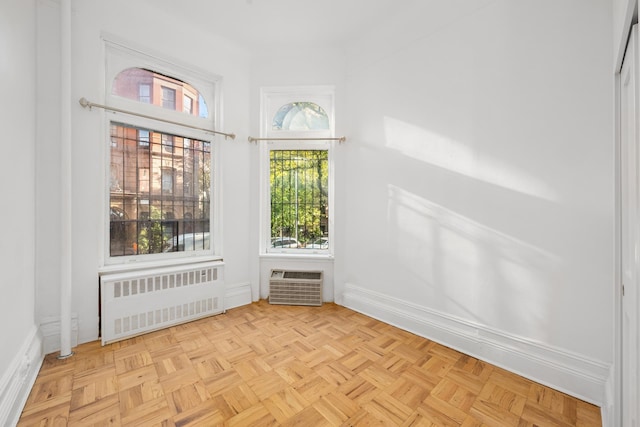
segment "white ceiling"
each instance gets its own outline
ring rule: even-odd
[[[401,3],[396,0],[174,0],[146,0],[154,7],[162,9],[170,15],[185,15],[188,21],[201,28],[252,48],[270,47],[338,46],[355,38],[363,31],[384,24],[385,19],[394,14]]]

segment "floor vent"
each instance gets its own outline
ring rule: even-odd
[[[300,271],[278,270],[271,270],[270,285],[269,304],[318,306],[322,305],[322,295],[323,275],[322,271]]]
[[[100,277],[101,289],[101,303],[102,345],[215,314],[224,312],[224,288],[222,264],[218,261],[165,268],[149,269],[123,273],[105,274]]]

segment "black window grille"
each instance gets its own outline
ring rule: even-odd
[[[138,128],[125,124],[112,122],[110,144],[111,162],[110,209],[110,253],[112,257],[210,249],[210,231],[211,149],[209,142],[186,138],[146,129],[142,132]],[[164,149],[168,140],[172,140],[171,151]]]
[[[329,166],[327,150],[270,150],[271,249],[327,249],[326,245],[322,247],[316,242],[322,239],[328,243],[329,224],[328,211],[328,184]]]

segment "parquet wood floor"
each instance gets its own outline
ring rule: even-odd
[[[76,356],[58,361],[55,354],[47,356],[23,411],[19,426],[111,425],[136,426],[354,426],[601,426],[599,408],[443,346],[334,304],[312,307],[274,306],[262,301],[223,314],[102,347],[96,342],[81,345],[74,349]]]

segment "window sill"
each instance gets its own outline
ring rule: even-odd
[[[195,263],[215,261],[223,261],[222,257],[218,256],[208,255],[206,256],[198,256],[177,258],[166,260],[140,261],[132,261],[120,264],[112,264],[103,266],[98,269],[99,274],[126,272],[151,268],[177,266]]]

